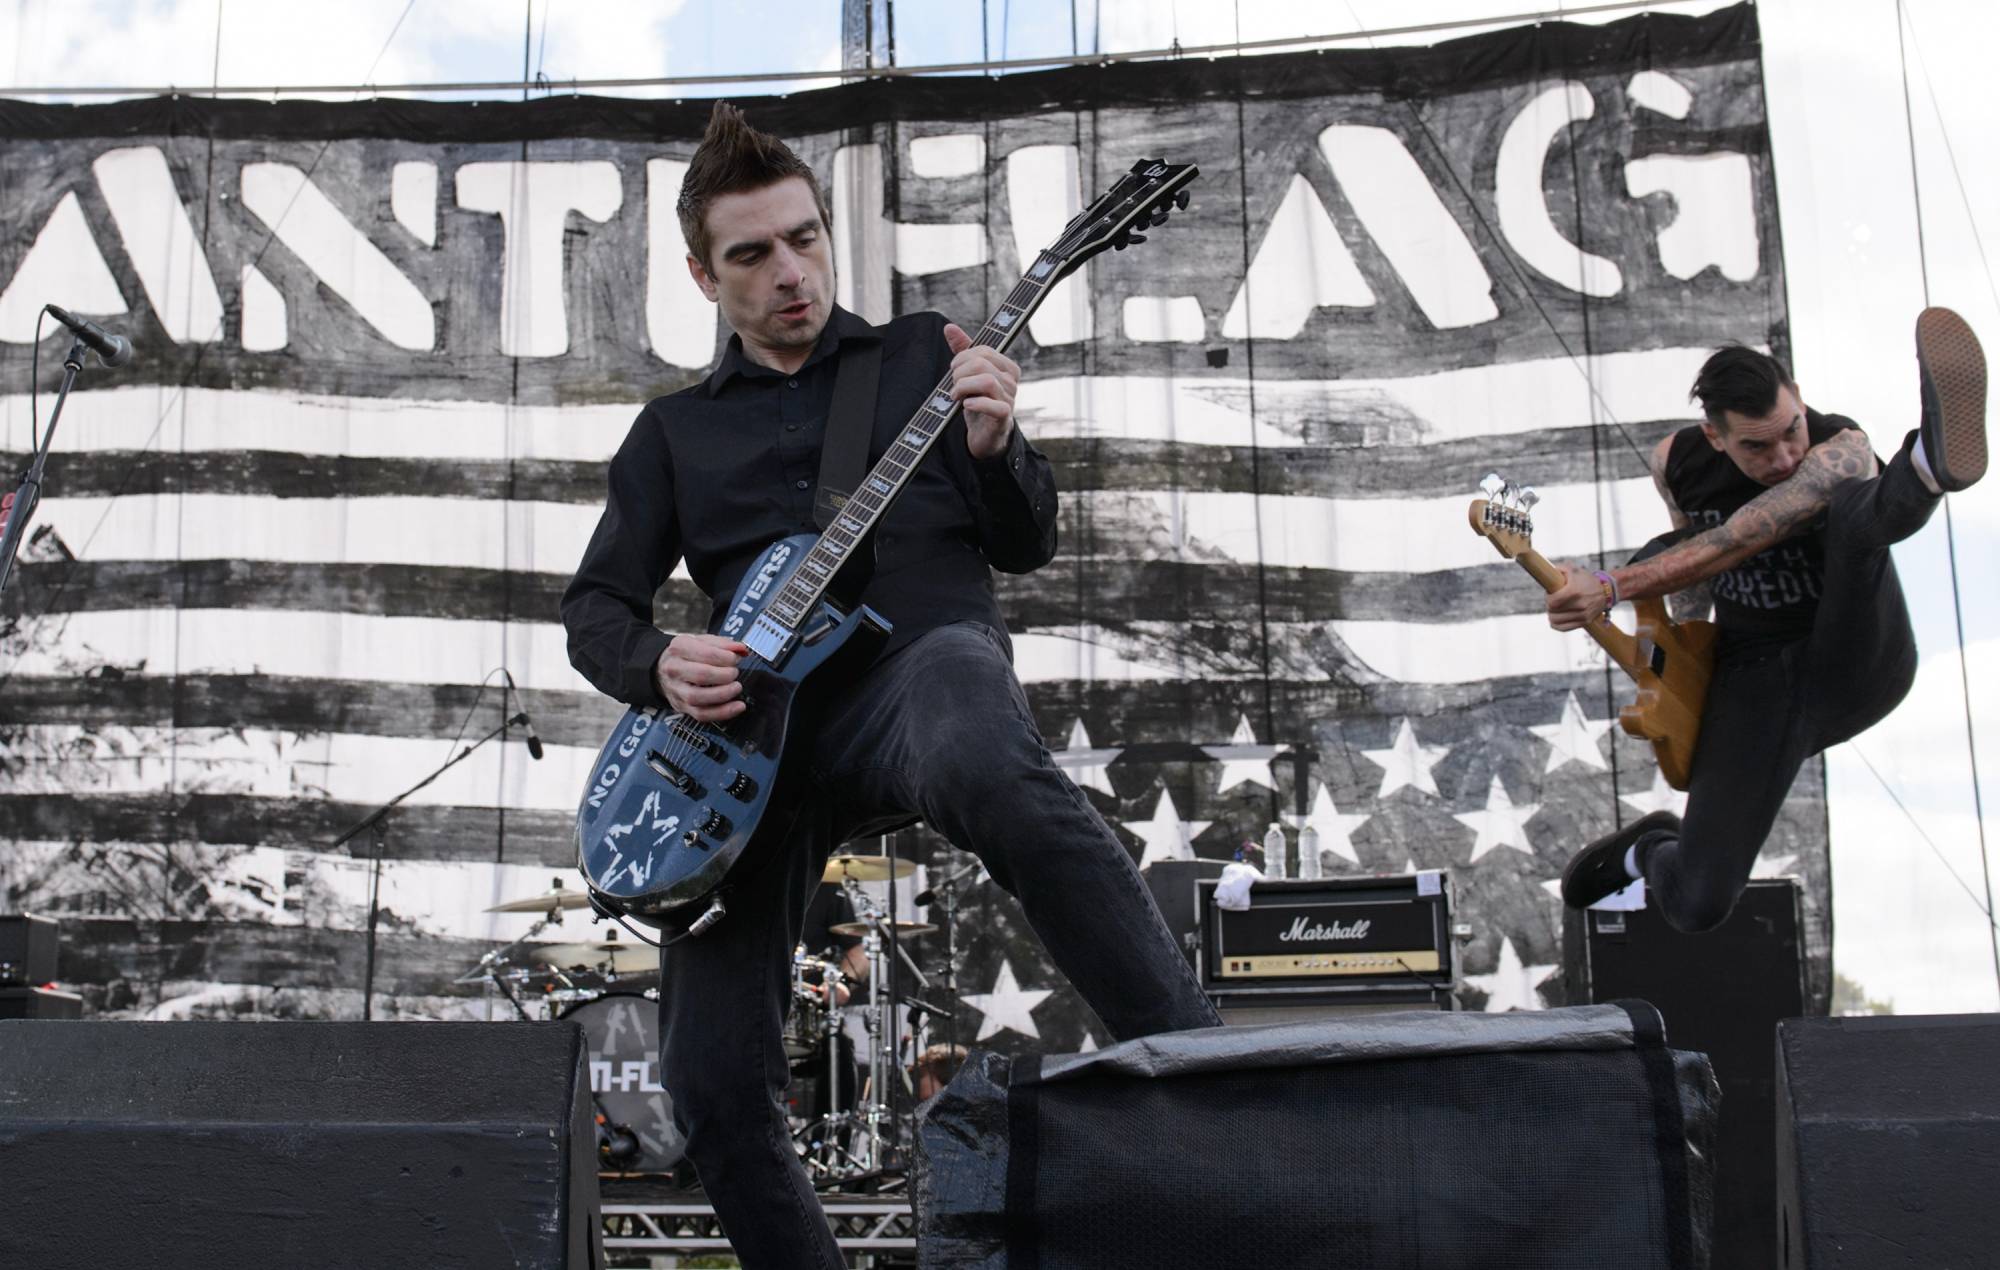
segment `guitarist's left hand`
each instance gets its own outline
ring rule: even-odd
[[[1019,382],[1019,366],[992,347],[972,345],[971,337],[956,324],[946,323],[943,334],[952,353],[953,399],[962,403],[969,450],[975,459],[995,458],[1005,450],[1013,424],[1014,402]]]
[[[1580,630],[1608,611],[1607,597],[1604,585],[1590,569],[1559,567],[1564,579],[1562,587],[1546,596],[1546,606],[1551,626],[1558,631]]]

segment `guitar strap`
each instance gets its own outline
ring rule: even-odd
[[[872,435],[883,346],[879,333],[871,332],[867,337],[851,338],[840,354],[824,438],[813,517],[820,530],[828,528],[867,473],[868,446]]]

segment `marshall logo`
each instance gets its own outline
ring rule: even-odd
[[[1277,936],[1281,942],[1332,940],[1358,940],[1366,938],[1372,923],[1371,919],[1362,918],[1342,925],[1337,919],[1324,924],[1302,915],[1294,918],[1290,928]]]

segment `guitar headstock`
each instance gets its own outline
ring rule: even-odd
[[[1032,274],[1052,281],[1070,273],[1091,257],[1109,249],[1119,250],[1146,241],[1143,231],[1164,224],[1174,210],[1186,210],[1191,197],[1185,189],[1199,174],[1196,166],[1142,158],[1107,192],[1067,223],[1062,234],[1043,253]]]
[[[1540,498],[1532,488],[1524,487],[1517,488],[1496,474],[1488,473],[1479,485],[1486,497],[1473,500],[1469,508],[1468,517],[1473,531],[1491,542],[1503,557],[1512,560],[1531,549],[1533,528],[1531,511]]]

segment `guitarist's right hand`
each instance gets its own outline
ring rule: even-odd
[[[744,644],[721,636],[706,634],[677,634],[655,664],[655,686],[674,711],[701,722],[721,722],[738,716],[746,710],[736,667],[739,658],[750,651]]]

